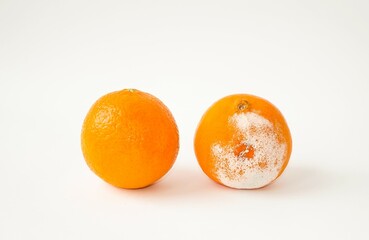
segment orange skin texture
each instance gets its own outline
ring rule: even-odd
[[[93,172],[105,181],[117,187],[131,189],[142,188],[151,185],[165,175],[171,168],[174,163],[178,153],[179,147],[179,138],[178,129],[174,119],[168,108],[157,98],[147,93],[132,89],[128,89],[110,93],[97,100],[88,112],[83,124],[81,136],[81,145],[83,154],[87,164]]]
[[[247,94],[236,94],[222,98],[211,106],[205,113],[199,123],[195,134],[194,145],[195,153],[199,164],[206,175],[216,182],[223,185],[217,177],[215,163],[216,159],[212,153],[211,148],[215,142],[227,142],[231,144],[233,152],[236,154],[244,150],[244,146],[241,150],[239,146],[240,141],[235,139],[236,129],[228,124],[229,118],[236,113],[241,113],[254,112],[273,123],[274,130],[280,143],[285,143],[287,147],[287,152],[283,160],[283,164],[278,175],[273,181],[282,174],[288,163],[292,149],[292,143],[291,134],[285,119],[282,114],[273,104],[266,100],[259,97]],[[256,150],[249,146],[248,145],[250,157]]]

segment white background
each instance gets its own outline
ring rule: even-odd
[[[369,1],[361,1],[156,1],[75,1],[35,1],[0,0],[0,239],[273,239],[367,239],[369,235],[369,95]],[[181,149],[175,166],[160,182],[146,189],[131,191],[114,188],[97,178],[86,166],[80,150],[80,129],[85,115],[94,101],[104,94],[125,88],[135,88],[154,94],[170,108],[178,123],[181,140]],[[269,187],[253,191],[237,191],[215,184],[204,175],[198,165],[193,150],[193,136],[200,117],[211,104],[220,98],[233,93],[252,93],[270,100],[281,110],[288,122],[293,136],[294,148],[290,163],[282,177]]]

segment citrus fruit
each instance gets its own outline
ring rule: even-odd
[[[171,113],[167,107],[158,99],[152,95],[135,89],[126,89],[119,91],[113,92],[103,96],[95,102],[87,114],[82,127],[81,140],[82,151],[87,164],[94,173],[107,182],[117,187],[133,189],[145,187],[154,183],[168,172],[176,159],[179,147],[179,138],[177,126]]]
[[[225,97],[213,104],[205,113],[200,121],[195,135],[194,146],[195,152],[198,162],[205,174],[213,180],[221,184],[232,188],[243,189],[254,189],[263,187],[269,184],[281,175],[288,163],[291,154],[292,146],[291,135],[287,124],[282,114],[276,107],[266,100],[256,96],[245,94],[237,94]]]

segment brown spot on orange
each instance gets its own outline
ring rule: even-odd
[[[244,100],[242,100],[242,102],[241,100],[237,106],[237,110],[239,111],[242,111],[248,108],[250,104],[249,103],[248,101]]]
[[[268,166],[266,162],[259,162],[258,165],[261,169],[264,169]]]

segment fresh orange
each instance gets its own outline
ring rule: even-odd
[[[154,183],[168,172],[176,159],[179,147],[179,138],[177,126],[171,113],[167,107],[157,98],[147,93],[132,89],[126,89],[107,94],[96,101],[89,111],[84,121],[81,136],[82,151],[87,164],[94,173],[107,182],[117,187],[133,189],[145,187]]]
[[[221,184],[232,188],[243,189],[254,189],[263,187],[269,184],[281,175],[288,163],[291,154],[292,146],[291,134],[284,118],[280,111],[276,107],[266,100],[252,95],[242,94],[238,94],[225,97],[215,103],[206,111],[201,120],[196,131],[194,143],[195,153],[199,164],[204,172],[213,180]]]

